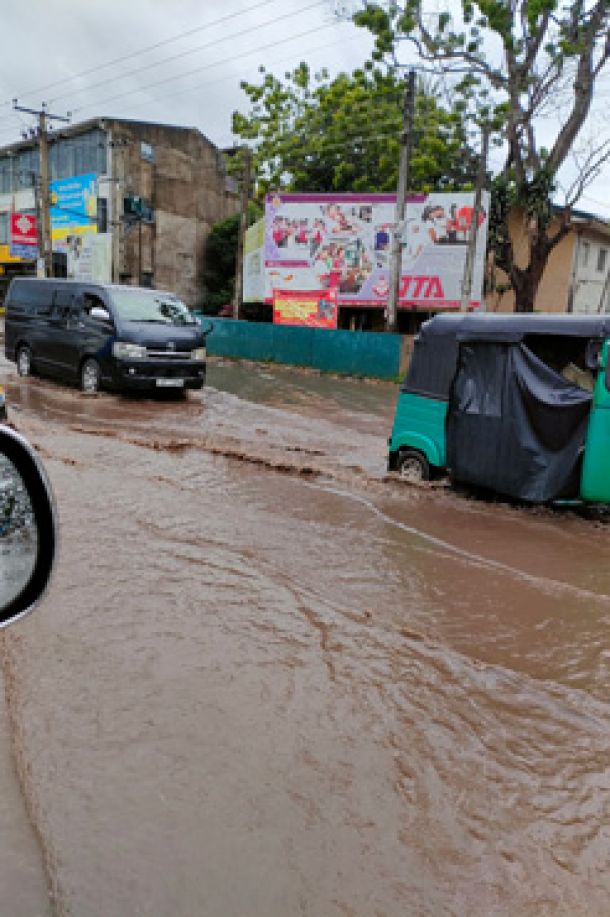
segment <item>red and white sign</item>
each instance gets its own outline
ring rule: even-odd
[[[11,243],[17,245],[36,246],[38,241],[37,222],[36,217],[31,215],[14,212],[10,216],[10,239]]]

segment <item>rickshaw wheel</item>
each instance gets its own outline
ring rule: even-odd
[[[427,459],[421,452],[411,449],[405,449],[400,452],[397,465],[398,472],[402,480],[413,483],[430,480],[430,467]]]

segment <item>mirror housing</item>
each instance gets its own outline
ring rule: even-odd
[[[95,306],[89,311],[89,316],[93,319],[104,323],[111,324],[112,320],[110,313],[106,309],[99,306]]]
[[[585,365],[588,370],[595,373],[600,367],[600,355],[602,347],[602,342],[597,340],[590,340],[587,344],[585,354]]]
[[[56,516],[52,491],[44,468],[30,445],[22,436],[6,426],[0,426],[0,628],[22,617],[32,610],[47,588],[55,561],[57,538]]]
[[[205,338],[206,337],[213,332],[214,328],[214,324],[210,321],[208,321],[205,326],[201,322],[201,330]]]

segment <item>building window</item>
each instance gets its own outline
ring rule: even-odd
[[[108,202],[106,198],[98,197],[97,200],[97,233],[108,233]]]
[[[602,272],[605,270],[607,258],[607,249],[601,247],[598,253],[597,266],[597,271]]]
[[[582,255],[581,262],[583,267],[587,267],[589,260],[590,244],[587,242],[582,242]]]
[[[49,155],[51,176],[51,180],[63,179],[90,173],[104,174],[107,168],[106,145],[106,136],[103,131],[96,129],[73,137],[59,137],[50,144]]]
[[[154,147],[150,144],[142,141],[140,145],[140,155],[143,160],[151,163],[155,163],[155,154]]]

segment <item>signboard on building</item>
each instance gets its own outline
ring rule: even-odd
[[[275,324],[285,324],[321,328],[336,329],[338,313],[337,295],[335,290],[330,290],[325,293],[317,291],[308,291],[292,292],[275,290],[273,298],[273,320]]]
[[[35,216],[28,214],[15,212],[11,212],[10,217],[10,251],[11,257],[26,260],[36,260],[38,253],[38,238],[37,221]]]
[[[65,248],[67,256],[67,277],[83,282],[100,283],[112,283],[112,261],[111,238],[110,234],[76,235],[67,238]]]
[[[264,236],[259,249],[247,251],[244,266],[244,300],[273,302],[277,291],[291,293],[337,291],[338,306],[385,307],[388,298],[391,242],[394,229],[395,196],[388,194],[270,194],[266,200]],[[474,204],[474,193],[439,193],[408,198],[405,223],[401,228],[402,248],[402,272],[399,293],[399,307],[431,310],[459,308],[468,237]],[[473,274],[471,308],[480,308],[482,300],[483,273],[487,234],[488,195],[484,195]],[[259,263],[260,275],[253,270]]]
[[[244,242],[243,292],[244,300],[250,302],[262,302],[265,298],[264,242],[265,238],[265,222],[262,218],[247,229]]]
[[[51,201],[50,215],[51,213],[52,240],[59,240],[64,239],[68,236],[92,234],[97,232],[97,173],[88,173],[83,175],[54,181],[50,183]]]

